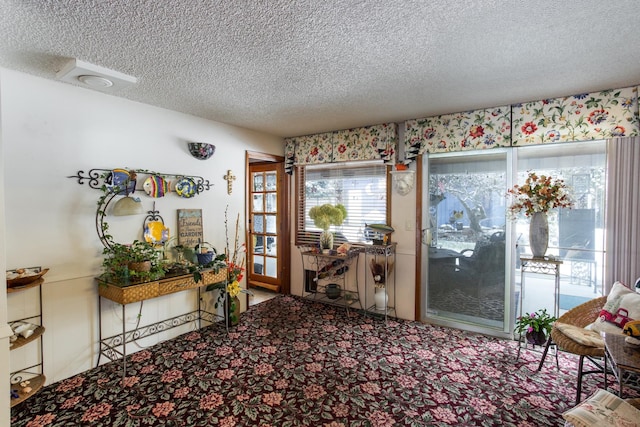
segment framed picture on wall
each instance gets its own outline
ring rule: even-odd
[[[178,244],[182,245],[186,248],[193,248],[198,244],[203,241],[203,234],[202,211],[201,209],[177,209],[178,219],[177,225],[178,235]]]

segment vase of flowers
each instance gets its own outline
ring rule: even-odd
[[[385,287],[376,287],[374,296],[375,310],[380,311],[385,311],[387,307],[388,299],[388,295]]]
[[[214,261],[216,264],[214,268],[217,268],[217,261],[220,260],[227,272],[227,279],[224,281],[207,286],[206,291],[216,290],[220,291],[216,302],[214,308],[222,307],[225,311],[225,318],[228,326],[233,326],[238,324],[240,317],[240,300],[237,296],[241,293],[252,295],[251,291],[243,288],[239,285],[244,276],[246,247],[245,243],[240,244],[239,239],[239,229],[240,213],[236,219],[233,247],[230,247],[229,240],[228,217],[228,206],[225,212],[225,234],[226,240],[225,253],[217,256]]]
[[[550,334],[553,324],[557,319],[547,313],[546,309],[543,309],[517,318],[515,326],[515,332],[522,336],[523,332],[528,343],[535,345],[545,345],[547,335]]]
[[[394,263],[388,262],[386,266],[384,262],[381,262],[374,259],[371,259],[369,264],[371,273],[374,280],[375,291],[374,296],[375,310],[380,311],[386,311],[388,300],[388,294],[386,290],[386,279],[393,269]]]
[[[548,248],[548,243],[549,233],[547,212],[536,212],[531,215],[531,218],[529,228],[529,237],[530,247],[533,257],[538,258],[543,258]]]
[[[314,222],[315,226],[323,230],[320,236],[319,245],[320,243],[320,249],[324,251],[329,251],[333,249],[334,234],[329,229],[331,225],[340,226],[344,221],[347,215],[346,208],[341,204],[334,205],[328,204],[321,205],[312,207],[309,211],[309,216]]]
[[[319,241],[320,249],[324,252],[322,253],[327,253],[333,248],[334,244],[334,233],[328,230],[323,230],[320,235]]]
[[[237,280],[227,285],[227,297],[225,301],[225,307],[227,314],[227,326],[234,326],[239,323],[240,315],[240,301],[238,295],[243,291]]]
[[[246,245],[245,243],[239,244],[239,226],[240,214],[237,215],[235,226],[235,231],[233,247],[230,249],[229,242],[227,209],[225,212],[225,226],[226,244],[225,251],[227,267],[227,284],[226,289],[227,297],[225,300],[225,307],[227,314],[227,325],[234,326],[238,324],[240,317],[240,302],[238,295],[241,293],[252,294],[249,290],[245,289],[240,286],[240,281],[244,278]]]
[[[513,197],[513,202],[509,208],[509,215],[513,218],[522,212],[531,219],[529,233],[530,246],[533,256],[537,258],[544,257],[548,246],[548,239],[549,235],[547,213],[552,209],[573,207],[573,202],[568,194],[566,185],[563,180],[543,175],[539,175],[530,171],[523,185],[516,185],[507,192]]]

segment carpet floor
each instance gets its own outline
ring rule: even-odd
[[[467,332],[402,320],[382,320],[290,296],[279,296],[249,309],[229,334],[217,325],[191,332],[130,355],[127,376],[123,382],[119,362],[109,363],[46,387],[36,395],[12,409],[11,419],[13,427],[60,426],[251,426],[275,427],[298,426],[344,427],[419,426],[563,426],[562,412],[573,406],[575,395],[577,359],[561,352],[559,370],[550,356],[541,372],[536,372],[540,354],[526,348],[516,362],[517,343]],[[592,375],[585,380],[583,392],[586,397],[602,385],[602,375]]]

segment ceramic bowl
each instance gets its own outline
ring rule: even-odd
[[[340,285],[333,283],[331,283],[326,285],[326,289],[325,290],[327,298],[331,299],[335,299],[339,298],[341,293],[341,289]]]
[[[197,159],[202,160],[206,160],[210,158],[214,154],[215,150],[215,145],[206,143],[193,142],[189,142],[188,146],[190,154]]]
[[[7,272],[7,278],[6,280],[8,289],[15,286],[22,286],[27,285],[34,282],[39,279],[49,271],[48,267],[44,269],[36,268],[24,268],[26,269],[11,270]]]

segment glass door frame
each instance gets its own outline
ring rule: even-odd
[[[245,193],[246,223],[245,227],[247,247],[247,286],[252,287],[261,287],[287,295],[290,291],[290,276],[289,272],[290,260],[290,249],[289,245],[290,235],[289,192],[290,177],[284,171],[284,157],[258,152],[247,151],[245,156],[246,164],[246,188]],[[252,189],[253,184],[252,173],[253,166],[263,166],[270,167],[277,171],[277,214],[279,218],[276,223],[277,278],[260,275],[256,275],[252,273],[253,264],[249,259],[251,255],[252,229],[251,217]]]
[[[420,256],[419,294],[421,299],[419,304],[421,321],[505,338],[511,338],[511,332],[515,318],[515,271],[513,267],[515,252],[514,241],[514,228],[512,222],[507,220],[505,224],[505,289],[503,330],[461,321],[456,321],[449,319],[428,315],[427,310],[429,261],[428,256],[427,233],[429,226],[429,209],[430,205],[429,194],[429,162],[431,158],[456,157],[482,156],[500,154],[504,154],[506,167],[505,169],[506,179],[505,198],[507,189],[513,187],[513,177],[516,172],[513,148],[497,148],[496,149],[468,151],[451,153],[423,154],[418,166],[422,172],[418,174],[421,179],[420,186],[422,190],[419,221],[421,225]]]

